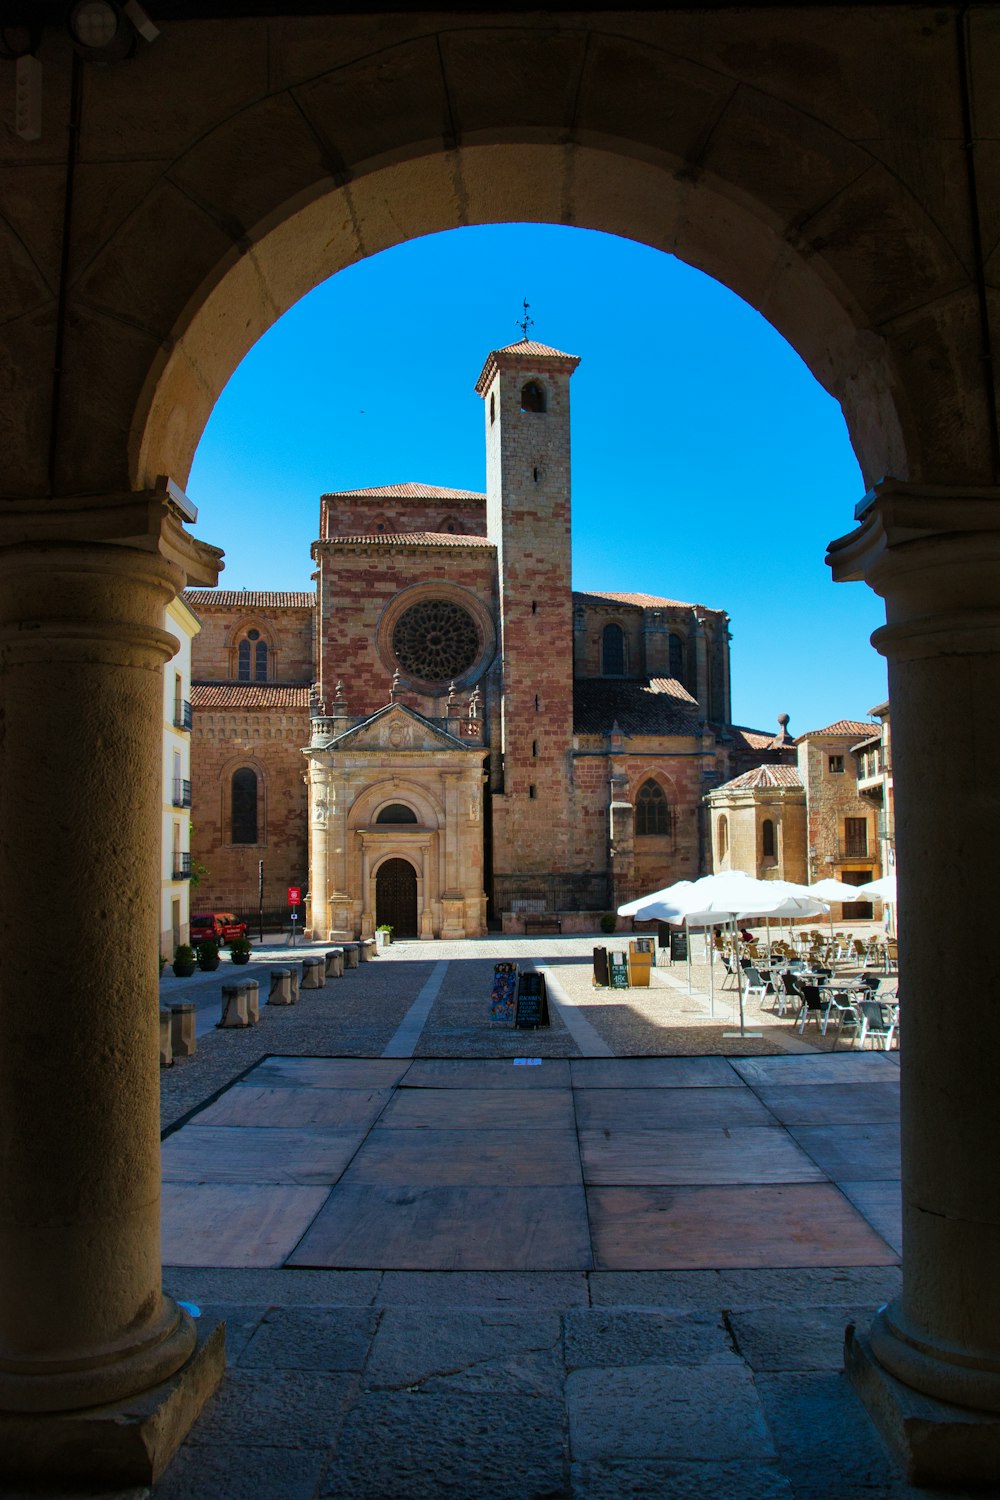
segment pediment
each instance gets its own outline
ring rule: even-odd
[[[399,704],[390,704],[330,742],[326,749],[370,750],[382,753],[452,751],[468,748],[460,739],[435,725],[413,710]]]

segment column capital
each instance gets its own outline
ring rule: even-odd
[[[106,495],[37,498],[30,500],[0,496],[0,550],[37,546],[109,545],[154,554],[178,568],[183,576],[181,587],[191,584],[214,588],[222,567],[223,550],[198,540],[184,529],[182,512],[166,490],[145,490]]]
[[[856,508],[857,529],[829,544],[826,560],[836,582],[864,581],[885,600],[887,625],[873,634],[872,642],[881,653],[898,660],[933,655],[1000,650],[1000,609],[997,605],[996,571],[1000,558],[1000,487],[949,486],[909,483],[889,477],[872,488]]]

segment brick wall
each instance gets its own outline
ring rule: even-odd
[[[195,639],[192,655],[192,678],[197,681],[235,680],[237,676],[236,643],[251,628],[256,628],[268,647],[268,681],[287,683],[310,683],[313,678],[313,632],[315,613],[314,609],[273,607],[262,608],[210,605],[200,602],[194,607],[203,627]]]

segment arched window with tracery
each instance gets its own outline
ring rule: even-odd
[[[635,836],[660,836],[668,834],[670,830],[670,811],[665,792],[658,782],[650,779],[640,788],[635,805]]]
[[[545,388],[538,382],[533,380],[528,382],[522,387],[520,405],[522,412],[537,413],[544,413],[546,409],[546,401]]]
[[[268,645],[257,628],[251,627],[237,645],[237,673],[239,681],[266,681],[268,677]]]
[[[717,830],[717,842],[718,856],[720,860],[724,859],[728,852],[728,820],[726,815],[721,815],[718,821]]]
[[[233,844],[258,844],[258,779],[256,773],[248,767],[241,767],[234,772],[231,781],[231,824]]]
[[[626,643],[625,634],[621,626],[616,624],[609,624],[604,627],[602,635],[602,673],[606,676],[623,676],[626,670]]]

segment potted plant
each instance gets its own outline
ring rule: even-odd
[[[375,931],[376,944],[380,950],[391,944],[393,927],[388,924],[380,924]]]
[[[613,913],[604,913],[600,920],[600,926],[603,933],[611,933],[615,932],[617,924],[617,916]]]
[[[219,966],[219,947],[213,940],[205,939],[198,943],[196,951],[198,967],[204,971],[215,971]]]
[[[236,937],[230,944],[230,951],[231,961],[235,964],[245,964],[249,962],[252,950],[252,945],[249,939],[245,937]]]
[[[176,948],[172,964],[174,975],[178,977],[189,977],[194,974],[197,962],[197,958],[194,948],[186,944],[181,944]]]

